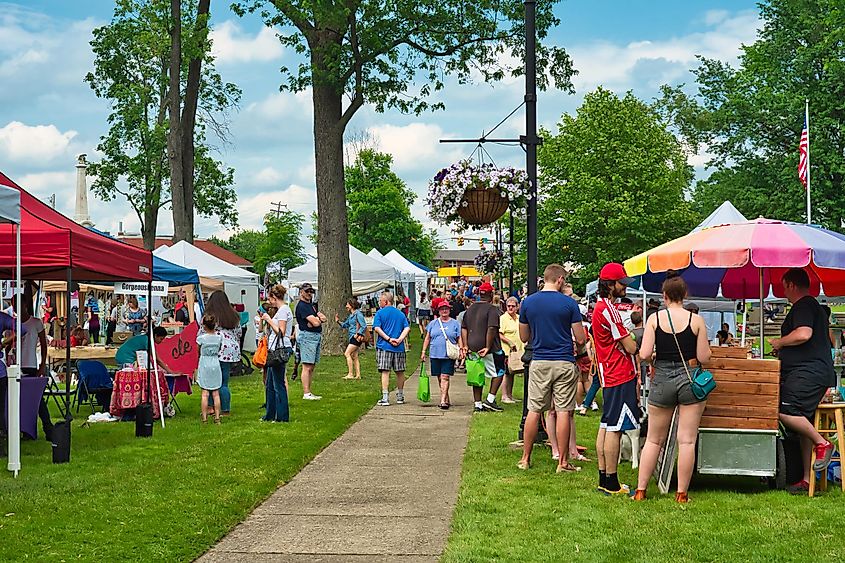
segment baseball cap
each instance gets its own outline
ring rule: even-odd
[[[311,284],[306,282],[300,285],[300,290],[301,292],[305,292],[314,293],[315,291],[312,285]]]
[[[488,282],[483,282],[479,288],[478,287],[479,292],[486,293],[492,293],[494,290],[493,285]]]
[[[608,263],[601,269],[599,277],[601,280],[612,281],[616,281],[625,285],[630,285],[635,281],[634,278],[627,276],[624,267],[618,263]]]
[[[444,307],[449,308],[451,308],[451,306],[447,300],[440,298],[439,298],[435,300],[434,307],[435,310],[439,310],[439,309]]]

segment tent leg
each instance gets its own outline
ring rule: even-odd
[[[66,415],[65,418],[69,427],[71,418],[70,409],[70,389],[71,367],[71,352],[70,331],[71,325],[70,321],[71,313],[72,285],[72,269],[68,268],[67,272],[66,303],[65,328],[66,353],[65,374],[65,411]]]
[[[21,254],[20,225],[15,225],[16,239],[16,319],[15,335],[16,339],[16,365],[10,366],[7,371],[8,393],[7,397],[8,407],[8,470],[13,472],[16,478],[21,467],[20,458],[20,384],[21,370],[20,366],[21,358],[21,317],[22,313],[21,304]]]
[[[764,331],[764,298],[763,275],[763,271],[761,267],[759,270],[759,280],[760,314],[760,330],[759,353],[759,358],[763,358],[765,356],[764,352],[765,348]]]

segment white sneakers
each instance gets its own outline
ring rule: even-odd
[[[308,393],[303,395],[303,400],[319,400],[323,398],[320,396],[315,395],[312,393]]]

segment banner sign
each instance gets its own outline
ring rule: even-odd
[[[0,282],[2,285],[2,289],[0,289],[0,292],[2,292],[2,299],[10,299],[14,296],[15,292],[16,284],[16,280],[4,280]]]
[[[196,340],[198,333],[198,323],[192,322],[183,329],[181,333],[167,337],[160,343],[156,345],[156,352],[159,363],[166,367],[169,373],[192,375],[198,367],[199,359],[199,352]]]
[[[114,294],[125,294],[146,296],[148,293],[148,282],[116,282],[114,286]],[[164,297],[168,295],[169,283],[164,281],[154,281],[152,284],[152,296]]]

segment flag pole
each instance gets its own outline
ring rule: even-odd
[[[810,132],[809,109],[809,99],[805,99],[805,120],[807,131],[807,146],[806,150],[807,154],[806,171],[806,211],[807,223],[808,225],[812,223],[811,218],[811,194],[810,171]]]

